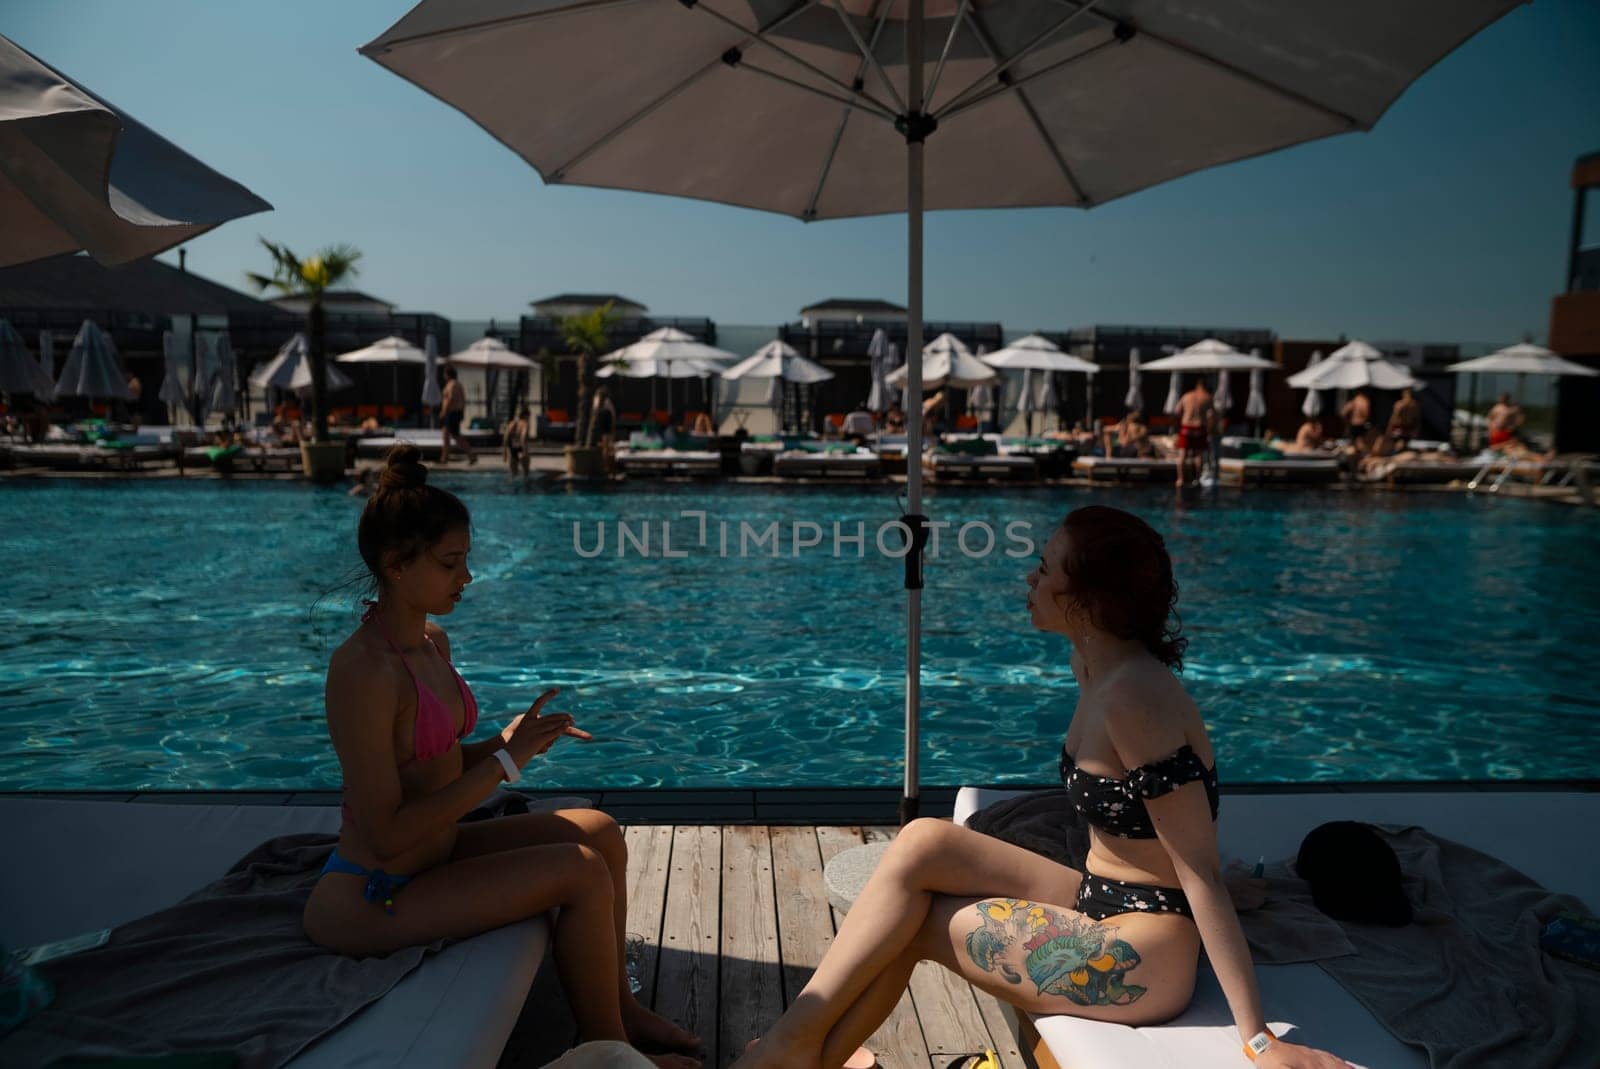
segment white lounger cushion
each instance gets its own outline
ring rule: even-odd
[[[277,835],[338,831],[340,811],[332,806],[307,807],[122,803],[97,801],[0,799],[0,855],[7,859],[0,885],[0,940],[12,947],[32,945],[126,922],[166,906],[220,876],[254,846]],[[495,1067],[545,953],[550,928],[542,916],[456,943],[428,958],[391,991],[289,1063],[295,1069],[376,1066],[410,1066],[427,1069],[442,1065]]]
[[[1450,792],[1440,793],[1225,795],[1219,816],[1220,852],[1252,863],[1263,854],[1269,862],[1295,855],[1305,834],[1325,821],[1348,819],[1394,824],[1418,824],[1438,835],[1490,853],[1548,887],[1577,896],[1593,909],[1600,904],[1600,852],[1572,849],[1570,828],[1600,824],[1600,793],[1516,792]],[[1238,1069],[1244,1062],[1239,1039],[1214,973],[1203,959],[1194,999],[1186,1013],[1164,1025],[1138,1028],[1062,1016],[1034,1017],[1035,1026],[1059,1063],[1071,1069]],[[1394,1039],[1372,1015],[1316,964],[1256,967],[1266,1018],[1280,1035],[1292,1026],[1291,1039],[1328,1049],[1359,1066],[1375,1069],[1427,1069],[1425,1054]],[[979,808],[1022,792],[963,788],[956,801],[955,820],[963,824]]]

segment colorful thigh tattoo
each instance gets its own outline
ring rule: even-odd
[[[1011,964],[1000,960],[1003,953],[1020,943],[1024,952],[1023,967],[1041,995],[1060,995],[1079,1005],[1125,1005],[1137,1000],[1147,988],[1124,983],[1124,978],[1141,960],[1131,945],[1117,937],[1117,927],[1100,924],[1027,901],[1012,899],[989,899],[976,904],[983,923],[966,937],[966,953],[983,972],[999,972],[1009,984],[1021,984],[1022,978]]]

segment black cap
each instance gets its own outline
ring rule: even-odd
[[[1400,864],[1393,850],[1371,825],[1352,821],[1338,821],[1319,825],[1303,839],[1296,861],[1296,872],[1310,884],[1315,905],[1325,914],[1341,921],[1401,927],[1412,922],[1412,908],[1402,889]]]

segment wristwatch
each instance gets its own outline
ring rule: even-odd
[[[1274,1045],[1276,1038],[1270,1031],[1265,1030],[1258,1033],[1246,1041],[1243,1050],[1248,1059],[1253,1062],[1263,1053]]]

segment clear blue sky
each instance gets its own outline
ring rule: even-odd
[[[366,252],[358,287],[405,307],[464,319],[515,318],[531,299],[562,291],[618,292],[640,300],[658,314],[705,315],[726,323],[779,323],[816,298],[841,295],[905,299],[903,217],[807,224],[758,212],[654,196],[543,185],[534,172],[465,118],[355,52],[411,7],[407,0],[282,0],[271,4],[180,0],[0,0],[0,31],[276,205],[276,211],[232,223],[189,244],[191,269],[243,289],[242,272],[265,267],[258,233],[300,250],[347,240]],[[1484,31],[1419,80],[1370,133],[1342,136],[1199,174],[1097,208],[937,213],[927,223],[928,318],[998,320],[1014,331],[1108,323],[1267,326],[1290,338],[1333,336],[1502,343],[1545,334],[1550,298],[1562,281],[1572,201],[1567,179],[1574,157],[1600,148],[1600,5],[1591,0],[1535,0]]]

